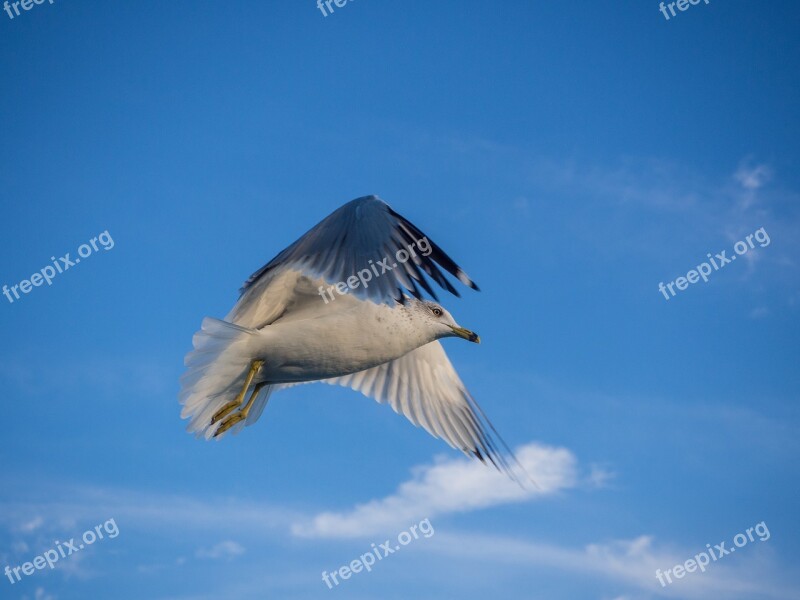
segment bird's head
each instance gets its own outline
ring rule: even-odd
[[[435,339],[447,337],[459,337],[475,343],[480,343],[480,339],[477,334],[469,330],[458,325],[449,312],[440,305],[430,301],[424,300],[415,300],[414,306],[417,317],[425,322],[428,326],[435,334]]]

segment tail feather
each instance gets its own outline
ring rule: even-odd
[[[187,354],[185,360],[186,372],[180,379],[182,388],[178,400],[183,406],[180,417],[190,419],[186,430],[208,440],[212,438],[220,423],[211,424],[212,417],[227,402],[233,399],[242,387],[253,356],[253,339],[257,332],[231,323],[208,317],[203,320],[200,330],[193,337],[194,350]],[[264,386],[247,420],[234,426],[230,431],[236,432],[244,426],[255,422],[263,409],[273,386]]]

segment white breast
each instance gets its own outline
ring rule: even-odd
[[[254,340],[256,354],[266,361],[259,378],[273,383],[284,382],[311,381],[355,373],[393,360],[433,340],[433,336],[423,325],[412,319],[412,312],[402,306],[393,307],[355,299],[350,296],[341,296],[328,305],[315,317],[284,322],[278,321],[262,329]]]

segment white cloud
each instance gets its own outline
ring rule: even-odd
[[[590,471],[586,481],[590,487],[599,488],[607,487],[608,483],[616,477],[615,473],[600,465],[592,464],[590,467]]]
[[[722,596],[734,599],[749,599],[756,597],[788,600],[797,597],[790,587],[776,583],[775,573],[769,563],[759,557],[759,547],[747,549],[751,554],[745,560],[735,561],[739,556],[730,558],[728,563],[712,563],[705,572],[687,573],[684,578],[664,587],[660,585],[655,574],[657,569],[666,570],[693,557],[698,549],[679,551],[656,547],[652,537],[644,535],[631,539],[589,544],[581,548],[575,548],[498,536],[440,534],[429,549],[456,559],[479,562],[485,569],[487,561],[521,567],[527,572],[533,566],[602,578],[630,588],[620,597],[627,598],[632,590],[646,598],[669,597],[690,600]],[[461,562],[453,567],[469,574],[469,569]]]
[[[47,593],[43,587],[37,587],[34,592],[33,600],[56,600],[56,597],[52,595]],[[29,600],[30,597],[26,595],[22,596],[22,600]]]
[[[109,488],[99,488],[87,486],[46,486],[39,491],[40,501],[29,496],[18,501],[0,501],[0,526],[15,531],[20,531],[20,524],[35,525],[42,532],[55,537],[73,535],[104,521],[112,516],[123,526],[163,530],[176,529],[208,532],[213,531],[270,532],[286,528],[286,523],[298,517],[296,512],[267,504],[226,498],[214,497],[200,500],[195,497]],[[39,514],[49,515],[46,524],[38,523]],[[226,515],[225,519],[218,518],[221,513]]]
[[[354,537],[370,535],[377,532],[406,527],[409,522],[444,514],[473,510],[492,506],[525,501],[576,486],[578,480],[575,456],[567,449],[549,447],[531,443],[518,449],[516,454],[520,462],[537,485],[524,488],[497,471],[478,462],[464,458],[446,460],[415,468],[412,479],[401,484],[395,494],[360,505],[349,511],[341,513],[325,512],[317,515],[309,522],[296,522],[291,529],[295,535],[306,537]]]
[[[35,531],[41,527],[44,523],[44,520],[41,516],[37,516],[21,524],[17,527],[17,531],[24,533],[31,533]]]
[[[196,555],[199,558],[214,559],[230,559],[245,554],[245,548],[237,542],[228,540],[229,541],[223,541],[210,548],[201,548],[197,550]]]
[[[220,527],[245,533],[262,532],[281,533],[289,523],[295,523],[294,533],[317,537],[353,537],[390,527],[396,532],[425,517],[531,500],[606,478],[604,470],[590,466],[588,477],[580,474],[576,458],[568,449],[528,444],[516,452],[524,467],[539,484],[539,489],[525,490],[491,469],[467,459],[442,460],[416,468],[411,479],[401,484],[394,494],[341,513],[324,513],[305,521],[297,514],[263,505],[213,499],[201,503],[191,498],[156,494],[122,494],[117,490],[62,490],[58,497],[69,497],[75,504],[53,504],[29,506],[30,513],[22,513],[22,505],[0,504],[0,520],[12,524],[32,522],[39,513],[49,515],[42,529],[50,531],[61,517],[97,521],[96,514],[114,514],[118,521],[161,530],[167,525],[186,530],[213,531]],[[446,533],[440,530],[423,551],[447,555],[445,563],[460,573],[486,573],[487,562],[506,566],[506,578],[527,577],[532,567],[585,575],[588,579],[612,581],[606,597],[641,600],[664,596],[689,600],[720,596],[736,600],[757,597],[789,600],[792,596],[776,574],[771,546],[757,544],[714,564],[704,573],[695,573],[662,589],[655,576],[656,569],[666,570],[685,561],[704,548],[657,545],[651,536],[642,535],[620,540],[607,540],[574,546],[499,536]],[[196,550],[197,558],[212,560],[232,560],[248,553],[240,543],[224,537],[222,542]],[[63,563],[67,577],[87,577],[87,573],[77,573],[82,554]],[[301,583],[308,576],[305,571],[296,575]],[[229,517],[219,520],[221,509]],[[258,583],[264,588],[278,583]],[[202,598],[219,597],[215,592]],[[472,563],[482,568],[469,569]]]
[[[743,162],[733,176],[745,190],[756,190],[764,186],[772,178],[772,170],[769,166],[762,164],[751,166]]]

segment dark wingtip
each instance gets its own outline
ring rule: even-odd
[[[437,263],[463,284],[477,291],[481,290],[452,258],[410,221],[395,211],[387,205],[388,212],[397,219],[400,227],[409,239],[427,239],[433,252],[426,256],[430,259],[432,269],[423,267],[426,273],[434,279],[438,284],[449,292],[460,298],[460,295],[444,276],[437,269],[433,272]]]
[[[456,274],[457,279],[462,283],[467,286],[476,291],[480,291],[478,284],[471,279],[463,270],[459,269],[459,270]]]

